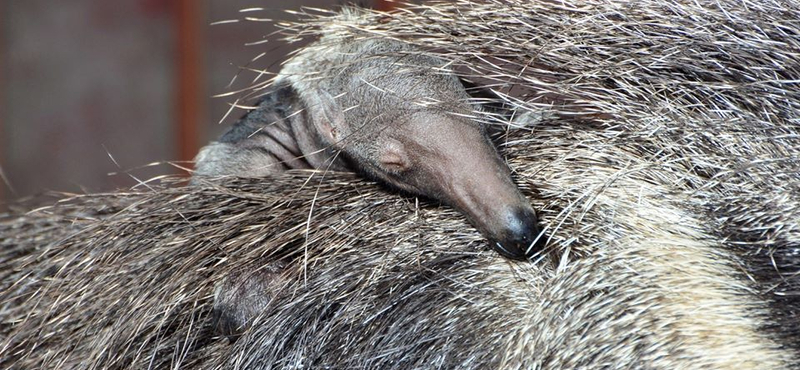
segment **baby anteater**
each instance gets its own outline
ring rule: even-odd
[[[196,159],[196,176],[232,176],[257,177],[269,173],[291,169],[352,170],[395,189],[441,201],[458,209],[488,238],[499,253],[509,258],[524,259],[534,253],[541,237],[534,210],[512,181],[510,171],[494,147],[480,118],[482,108],[474,102],[459,79],[446,68],[446,62],[399,42],[382,39],[352,39],[329,36],[296,54],[285,66],[257,107],[242,118],[218,141],[204,147]]]

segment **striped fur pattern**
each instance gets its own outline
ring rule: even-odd
[[[800,7],[796,2],[764,1],[500,1],[435,3],[392,15],[362,11],[311,17],[285,27],[296,38],[323,34],[362,38],[387,37],[423,47],[451,61],[464,76],[492,90],[515,115],[507,124],[501,152],[550,235],[546,249],[530,262],[514,262],[498,256],[459,213],[422,199],[405,197],[348,174],[291,171],[262,179],[236,179],[199,188],[160,186],[148,190],[77,196],[36,212],[9,214],[0,219],[0,366],[7,368],[155,368],[208,369],[357,368],[424,369],[437,368],[602,369],[797,369],[800,362],[800,40]],[[275,263],[282,267],[254,324],[234,339],[217,334],[212,312],[215,289],[231,274],[274,272]]]

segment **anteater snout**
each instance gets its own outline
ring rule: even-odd
[[[523,260],[531,256],[539,250],[544,242],[544,235],[540,236],[541,232],[536,215],[531,209],[520,208],[511,210],[507,214],[505,231],[498,240],[493,240],[493,246],[495,250],[505,257],[514,259]]]

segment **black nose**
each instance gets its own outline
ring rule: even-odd
[[[541,249],[544,243],[545,237],[540,235],[540,230],[537,224],[537,219],[535,213],[529,209],[516,209],[508,213],[505,232],[498,239],[493,241],[495,250],[505,257],[518,260],[523,260],[533,255],[537,251]]]

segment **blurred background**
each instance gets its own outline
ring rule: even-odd
[[[238,109],[220,123],[236,96],[216,98],[212,96],[248,86],[254,76],[252,72],[242,73],[233,85],[228,86],[242,66],[278,71],[287,53],[298,46],[283,44],[272,22],[220,22],[249,16],[280,21],[296,19],[284,10],[298,10],[304,6],[333,9],[344,2],[336,0],[297,0],[292,2],[271,0],[0,0],[0,206],[16,199],[52,190],[77,193],[103,191],[132,186],[136,183],[130,176],[110,173],[137,168],[154,162],[191,160],[201,146],[217,137],[244,112]],[[160,174],[180,172],[166,165],[135,169],[133,174],[142,180]],[[394,6],[390,1],[366,0],[359,5],[387,10]],[[240,9],[261,8],[243,14]],[[263,57],[252,63],[252,58],[263,53]]]

